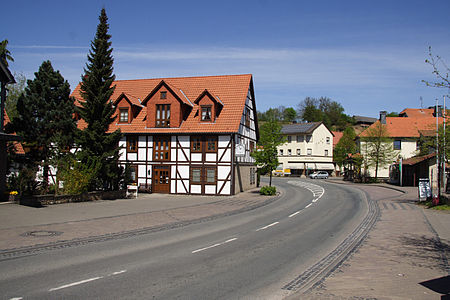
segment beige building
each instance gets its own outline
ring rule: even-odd
[[[399,117],[386,117],[386,112],[384,111],[380,112],[380,119],[368,128],[376,126],[380,123],[385,127],[391,139],[392,147],[397,153],[398,159],[407,159],[416,156],[419,152],[419,140],[420,136],[434,135],[436,128],[436,120],[439,124],[443,124],[443,118],[441,117],[436,118],[436,111],[432,109],[412,109],[408,108],[401,112]],[[367,139],[367,131],[363,131],[357,138],[357,142],[360,148],[360,152],[363,156],[366,155],[367,146],[364,140],[365,136]],[[383,166],[379,166],[377,174],[379,178],[389,178],[390,174],[389,175],[390,166],[398,160],[394,159],[391,163]],[[375,176],[375,166],[369,166],[365,171],[368,176]]]
[[[333,133],[321,122],[313,122],[309,123],[301,123],[284,125],[282,129],[282,134],[286,136],[286,143],[278,147],[278,159],[283,170],[290,170],[291,175],[296,176],[302,176],[307,175],[315,171],[322,170],[332,173],[334,171],[333,156]]]

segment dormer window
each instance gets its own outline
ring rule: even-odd
[[[170,127],[170,104],[157,104],[156,107],[156,127]]]
[[[211,107],[213,107],[209,105],[207,106],[201,106],[201,120],[204,121],[210,121],[212,120],[211,113]]]
[[[160,99],[167,99],[167,91],[161,91],[160,94]]]
[[[128,123],[129,119],[129,109],[127,108],[120,108],[119,111],[119,123]]]

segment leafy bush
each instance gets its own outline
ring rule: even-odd
[[[98,173],[99,165],[96,161],[92,161],[88,164],[84,164],[72,158],[67,164],[65,164],[61,171],[61,175],[60,179],[64,181],[64,192],[67,194],[80,194],[88,191],[93,182],[96,178]]]
[[[271,195],[275,195],[276,193],[276,187],[274,186],[263,186],[260,190],[260,194],[262,195],[266,195],[270,196]]]

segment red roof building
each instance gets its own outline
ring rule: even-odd
[[[114,81],[115,89],[111,99],[115,107],[115,121],[109,128],[110,132],[120,129],[124,136],[120,144],[123,148],[121,153],[120,164],[131,166],[135,183],[141,187],[150,189],[154,192],[181,194],[197,194],[230,195],[256,186],[254,162],[249,153],[254,149],[259,136],[256,115],[256,110],[252,75],[236,75],[126,80]],[[78,106],[83,102],[79,84],[72,93]],[[82,129],[88,125],[80,119],[77,126]]]

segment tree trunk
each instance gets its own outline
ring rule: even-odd
[[[272,167],[270,170],[270,175],[269,186],[271,186],[272,180]]]

